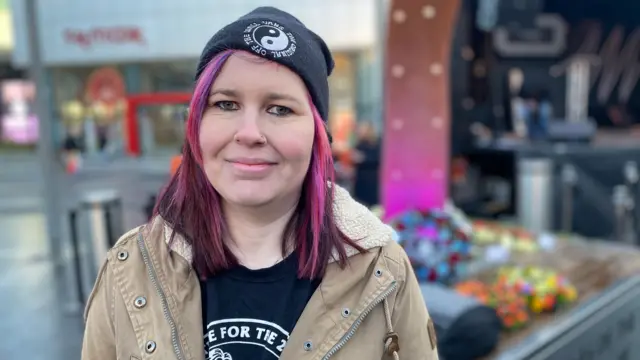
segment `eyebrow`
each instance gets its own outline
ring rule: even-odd
[[[212,91],[209,96],[211,97],[215,95],[220,94],[231,97],[238,97],[238,93],[236,91],[229,89],[217,89],[213,91]]]
[[[268,100],[287,100],[295,102],[301,105],[300,101],[296,98],[292,96],[286,94],[278,93],[269,93],[267,97]]]
[[[266,99],[271,101],[282,100],[286,100],[294,102],[300,105],[302,105],[301,101],[294,97],[286,94],[274,92],[267,93]],[[210,93],[210,97],[215,96],[213,95],[219,94],[231,97],[236,97],[234,98],[240,97],[237,91],[230,89],[221,88],[223,89],[215,89]]]

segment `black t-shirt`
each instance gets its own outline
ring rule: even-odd
[[[294,254],[270,268],[251,270],[243,266],[238,266],[221,274],[211,278],[202,283],[202,294],[205,355],[205,359],[228,360],[269,360],[278,359],[285,346],[290,334],[309,300],[321,281],[297,278],[297,258]]]

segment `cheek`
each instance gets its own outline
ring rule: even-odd
[[[293,166],[297,168],[302,168],[305,173],[311,158],[314,135],[313,129],[308,130],[306,129],[303,131],[292,131],[285,134],[279,135],[277,139],[274,139],[274,146],[283,158]]]
[[[204,117],[200,126],[198,138],[203,160],[205,162],[220,151],[224,145],[225,141],[225,134],[219,126],[214,126],[212,119],[207,119]]]

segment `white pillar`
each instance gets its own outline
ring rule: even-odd
[[[42,175],[44,209],[50,254],[56,264],[60,264],[62,260],[62,244],[61,211],[59,182],[62,174],[62,165],[59,159],[59,151],[54,140],[54,129],[50,106],[50,89],[46,80],[46,70],[43,62],[39,36],[39,18],[37,10],[38,4],[37,0],[25,0],[25,5],[28,35],[29,59],[29,74],[36,87],[36,94],[35,109],[39,124],[38,156],[41,167]]]

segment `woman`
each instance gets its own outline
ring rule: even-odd
[[[404,251],[392,240],[392,230],[331,182],[333,177],[330,145],[324,121],[328,112],[328,78],[334,63],[324,42],[291,15],[269,7],[259,8],[219,31],[206,45],[199,63],[195,91],[190,107],[182,164],[160,198],[153,221],[124,235],[109,253],[87,304],[83,359],[295,359],[408,359],[437,359],[435,334],[417,282]]]
[[[374,128],[372,124],[368,122],[362,122],[358,129],[358,142],[354,151],[355,171],[354,198],[363,204],[369,207],[379,204],[378,198],[379,188],[379,171],[381,151],[380,144]]]

